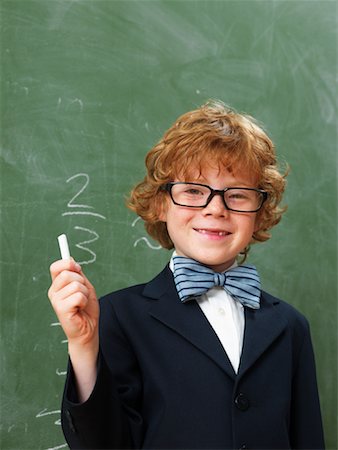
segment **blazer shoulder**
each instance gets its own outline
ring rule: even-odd
[[[135,306],[138,304],[143,303],[142,300],[147,302],[151,299],[159,297],[163,291],[167,290],[171,282],[171,272],[167,265],[162,271],[151,280],[145,283],[138,284],[114,291],[103,296],[99,299],[101,308],[109,304],[117,308],[122,307]]]
[[[113,311],[119,315],[119,311],[125,311],[125,312],[138,310],[143,304],[144,306],[144,301],[142,293],[146,284],[138,284],[125,288],[114,291],[103,296],[99,300],[101,314],[109,314]]]
[[[303,313],[298,310],[297,308],[285,301],[272,295],[265,291],[262,291],[261,302],[262,300],[262,306],[272,306],[276,307],[276,311],[286,319],[289,325],[300,329],[307,330],[309,329],[309,324],[308,320]]]
[[[142,283],[140,284],[134,285],[124,288],[119,289],[115,291],[113,291],[100,297],[100,302],[112,302],[119,301],[117,300],[124,298],[122,299],[128,298],[133,295],[139,295],[143,292],[144,288],[146,285],[146,283]]]

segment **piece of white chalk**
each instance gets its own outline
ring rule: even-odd
[[[62,259],[70,259],[70,253],[68,244],[67,237],[65,234],[61,234],[63,235],[58,236],[58,240],[61,256]]]

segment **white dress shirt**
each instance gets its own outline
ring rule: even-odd
[[[245,323],[244,308],[242,304],[234,299],[221,287],[214,287],[205,294],[196,299],[199,306],[218,337],[234,369],[237,374],[242,350]],[[173,272],[173,258],[177,253],[174,252],[170,261],[170,267]],[[236,262],[228,269],[238,266]]]

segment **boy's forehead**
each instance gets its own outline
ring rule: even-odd
[[[208,180],[210,183],[210,175],[220,177],[224,176],[226,179],[230,176],[246,182],[250,184],[256,184],[259,178],[253,173],[250,170],[237,167],[233,167],[230,165],[214,165],[206,164],[205,167],[193,166],[183,171],[184,170],[179,171],[176,177],[175,177],[177,181],[204,181]]]
[[[214,162],[206,160],[203,160],[196,164],[192,163],[185,167],[181,165],[180,167],[176,167],[176,170],[174,170],[174,174],[178,177],[182,179],[197,178],[207,178],[211,171],[218,175],[226,174],[230,173],[234,175],[245,172],[251,172],[245,169],[244,167],[227,160],[223,161]]]

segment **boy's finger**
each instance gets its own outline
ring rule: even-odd
[[[52,263],[50,267],[50,272],[52,280],[53,281],[62,271],[66,270],[75,272],[80,273],[81,271],[81,266],[77,263],[75,262],[73,258],[66,260],[59,260]]]
[[[76,283],[81,284],[86,287],[86,283],[82,273],[78,273],[73,271],[64,270],[58,274],[54,279],[50,287],[49,291],[52,295],[62,290],[67,286],[75,282]],[[87,286],[86,289],[88,289]]]
[[[94,292],[95,288],[94,287],[88,279],[84,274],[85,273],[81,272],[81,276],[83,277],[86,287],[90,290],[93,290]]]
[[[77,276],[72,278],[70,282],[63,283],[59,285],[55,286],[55,282],[51,292],[54,301],[61,301],[68,298],[68,297],[77,292],[80,292],[87,296],[89,291],[83,280],[81,276]],[[60,277],[56,280],[57,282]]]
[[[52,295],[51,302],[55,310],[61,310],[68,311],[72,309],[70,300],[76,298],[80,298],[82,303],[78,303],[80,307],[84,305],[88,300],[88,289],[84,285],[80,283],[75,282],[65,287],[65,288],[60,291],[56,292]],[[84,299],[87,301],[84,304]]]

